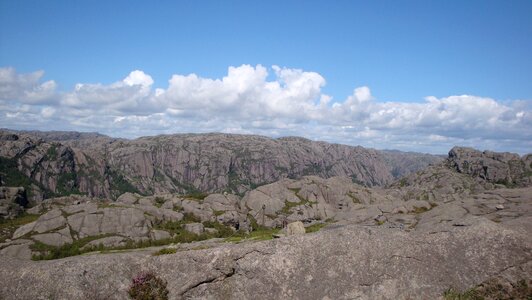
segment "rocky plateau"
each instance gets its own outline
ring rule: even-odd
[[[50,193],[46,199],[27,199],[28,187],[2,187],[0,191],[0,212],[4,218],[0,240],[0,299],[127,299],[132,278],[141,272],[150,271],[166,281],[169,299],[440,299],[450,289],[463,292],[473,288],[491,291],[491,299],[508,299],[516,289],[525,300],[532,295],[532,154],[523,156],[457,147],[451,149],[447,158],[371,150],[291,138],[276,140],[252,136],[204,135],[164,136],[127,141],[96,135],[49,133],[3,133],[2,138],[2,180],[26,180],[33,192]],[[115,196],[116,177],[97,182],[107,187],[80,183],[93,180],[86,168],[118,174],[135,189]],[[56,187],[70,183],[79,194],[60,195]],[[71,181],[59,180],[64,173],[75,175]],[[410,160],[417,160],[418,166],[402,167]],[[153,180],[160,171],[165,180]],[[14,167],[19,173],[4,173]],[[195,189],[179,189],[190,185]]]

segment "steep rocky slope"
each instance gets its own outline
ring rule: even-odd
[[[35,202],[49,197],[80,193],[95,197],[114,198],[125,192],[136,192],[149,195],[160,193],[229,192],[241,194],[256,187],[285,178],[296,179],[306,175],[314,175],[324,178],[339,176],[349,177],[354,182],[369,186],[382,186],[392,182],[396,177],[419,169],[431,163],[441,161],[440,157],[428,155],[404,154],[411,160],[418,156],[423,157],[414,164],[404,164],[401,154],[391,154],[364,148],[318,142],[293,137],[274,139],[260,136],[217,134],[198,134],[146,137],[133,140],[115,139],[100,135],[63,132],[19,132],[1,131],[0,136],[0,180],[2,185],[26,187],[29,199]]]

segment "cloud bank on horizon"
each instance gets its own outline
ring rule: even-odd
[[[183,75],[177,74],[169,78],[167,89],[155,88],[152,77],[140,70],[133,71],[123,79],[108,85],[97,83],[79,83],[70,91],[59,91],[55,80],[43,81],[44,71],[22,74],[9,67],[0,68],[0,127],[18,129],[95,131],[117,137],[135,138],[140,136],[175,133],[219,132],[264,135],[274,137],[295,135],[317,140],[385,149],[438,153],[444,153],[456,144],[483,149],[527,153],[532,151],[532,113],[530,100],[504,101],[472,95],[452,95],[441,98],[428,96],[423,103],[385,102],[374,98],[368,86],[357,87],[345,100],[336,100],[321,91],[327,82],[319,73],[289,68],[242,65],[228,68],[227,75],[220,79],[202,78],[195,74]]]

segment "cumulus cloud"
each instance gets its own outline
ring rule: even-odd
[[[483,149],[504,150],[525,153],[532,149],[532,116],[530,101],[522,100],[503,102],[490,98],[471,95],[461,95],[438,98],[429,95],[423,103],[385,102],[374,98],[369,87],[357,87],[348,98],[337,100],[321,91],[327,82],[320,74],[291,68],[242,65],[228,68],[227,75],[221,78],[204,78],[194,74],[175,74],[169,79],[167,88],[154,90],[152,77],[140,70],[133,71],[124,78],[112,84],[78,83],[72,91],[58,92],[54,81],[41,82],[44,73],[40,71],[20,75],[12,68],[0,68],[0,127],[25,129],[86,130],[97,131],[115,136],[133,137],[165,133],[188,132],[210,132],[249,133],[276,136],[296,135],[320,140],[372,147],[443,153],[454,145],[465,145]]]
[[[0,68],[0,101],[21,103],[36,104],[53,101],[55,95],[56,83],[52,80],[40,83],[41,79],[44,75],[44,71],[36,71],[32,73],[24,74],[18,74],[14,68]]]
[[[76,84],[73,91],[66,93],[61,96],[61,104],[68,107],[80,109],[87,108],[97,111],[117,114],[122,113],[142,112],[151,111],[150,107],[152,94],[151,87],[153,83],[153,79],[148,75],[141,71],[135,70],[122,80],[109,85],[95,84],[86,84],[80,83]]]

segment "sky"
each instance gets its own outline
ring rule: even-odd
[[[226,1],[52,1],[0,0],[0,128],[31,130],[68,130],[98,132],[116,137],[134,138],[149,135],[196,132],[219,132],[263,135],[272,137],[300,136],[316,140],[375,148],[443,154],[455,145],[525,154],[532,150],[532,1]]]

